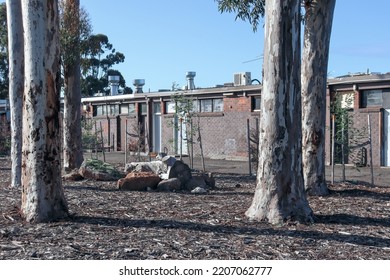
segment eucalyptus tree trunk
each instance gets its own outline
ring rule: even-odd
[[[302,119],[302,137],[303,171],[306,191],[311,194],[316,195],[324,195],[329,193],[326,183],[325,170],[325,134],[326,104],[326,90],[328,59],[333,16],[334,9],[336,0],[316,0],[312,1],[307,1],[305,19],[304,42],[302,62],[302,104],[303,108]]]
[[[64,159],[64,170],[72,170],[76,168],[79,168],[83,161],[82,139],[81,124],[81,109],[80,54],[80,19],[79,15],[80,5],[80,0],[66,0],[64,9],[63,20],[64,24],[63,29],[64,34],[62,43],[64,63],[64,77],[65,85],[64,100],[63,141]]]
[[[265,45],[264,50],[264,70],[260,128],[260,134],[259,163],[257,175],[257,183],[254,197],[250,207],[245,214],[251,219],[260,221],[264,220],[274,224],[280,224],[289,219],[305,222],[312,222],[312,211],[309,206],[304,188],[302,169],[301,146],[301,121],[300,74],[301,57],[300,38],[300,0],[282,0],[278,1],[266,1]]]
[[[22,152],[22,111],[23,101],[24,79],[24,50],[23,29],[21,5],[21,0],[6,0],[7,10],[7,14],[9,57],[9,95],[11,111],[11,159],[12,163],[11,178],[11,187],[21,187],[21,174]]]
[[[58,4],[56,0],[22,0],[22,15],[24,31],[25,49],[25,83],[23,113],[23,137],[22,160],[22,216],[29,222],[45,222],[62,218],[68,215],[68,209],[62,188],[60,154],[59,117],[60,108],[59,65],[60,56],[59,49],[59,37]]]

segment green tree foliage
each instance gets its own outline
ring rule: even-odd
[[[86,95],[90,96],[98,92],[109,93],[108,82],[108,75],[116,75],[120,76],[120,81],[119,83],[122,88],[126,88],[126,84],[125,80],[120,72],[110,68],[115,65],[124,62],[125,58],[124,54],[115,50],[106,35],[102,34],[90,35],[89,37],[81,42],[81,70],[83,79],[82,82],[82,92]]]
[[[64,1],[59,1],[60,17],[60,22],[61,36],[60,41],[62,53],[62,61],[72,61],[75,51],[79,51],[81,56],[81,74],[82,72],[81,82],[82,94],[85,96],[90,96],[98,92],[109,93],[107,75],[120,75],[120,85],[123,89],[123,93],[131,93],[132,89],[126,86],[126,82],[121,73],[117,70],[112,69],[113,66],[124,62],[125,58],[124,54],[115,50],[113,46],[109,41],[108,36],[103,34],[92,34],[92,26],[87,11],[81,7],[80,14],[80,50],[74,50],[74,39],[68,29],[64,28],[64,12],[63,8]],[[0,98],[8,98],[8,51],[6,5],[5,3],[0,3]]]
[[[236,20],[239,19],[246,21],[247,19],[252,26],[254,32],[256,32],[260,19],[264,16],[265,10],[264,11],[265,4],[265,0],[215,0],[218,4],[218,9],[221,13],[228,12],[232,12],[236,13]]]
[[[65,8],[65,4],[66,0],[62,0],[59,2],[60,18],[60,29],[61,35],[60,40],[62,55],[61,59],[63,64],[72,64],[75,60],[75,54],[79,55],[82,51],[82,47],[79,47],[79,49],[75,49],[75,46],[78,46],[77,41],[85,42],[91,36],[92,30],[92,26],[87,11],[81,7],[79,15],[80,19],[77,29],[78,27],[79,38],[75,38],[75,32],[71,32],[73,27],[74,26],[66,27],[66,24],[70,24],[71,20],[66,23],[66,17],[71,18],[74,16],[72,15],[66,15]]]
[[[8,97],[8,38],[7,27],[6,4],[4,3],[0,3],[0,99],[3,99]]]

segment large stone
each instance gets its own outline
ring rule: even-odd
[[[203,177],[195,175],[185,183],[185,189],[191,191],[197,187],[205,189],[207,188],[207,185]]]
[[[127,173],[132,172],[152,172],[155,174],[159,175],[159,174],[167,172],[167,168],[165,164],[164,165],[162,161],[153,161],[149,162],[133,162],[126,164],[125,168],[125,172]]]
[[[202,176],[206,184],[209,188],[215,188],[215,179],[212,173],[210,172],[208,173],[200,173],[200,176]]]
[[[126,178],[125,178],[118,180],[117,185],[118,189],[122,190],[135,191],[145,191],[149,189],[155,189],[160,181],[161,180],[159,176],[151,172],[134,172],[127,174]]]
[[[194,173],[192,174],[192,178],[185,183],[185,189],[191,191],[199,187],[199,188],[206,189],[210,189],[215,187],[215,180],[212,174],[213,173],[205,173],[202,172],[198,173]]]
[[[157,189],[157,191],[163,192],[167,192],[178,191],[182,189],[182,185],[180,179],[176,178],[173,178],[169,179],[163,180],[158,184]]]
[[[63,175],[62,178],[63,180],[68,181],[79,181],[84,179],[84,177],[80,175],[79,170],[77,169],[76,169],[72,170],[72,171],[68,173]]]
[[[174,162],[173,166],[169,166],[168,169],[167,173],[168,175],[168,179],[172,178],[176,178],[180,179],[180,180],[183,185],[192,178],[191,170],[188,165],[183,162],[179,160],[178,160]]]
[[[90,179],[100,181],[115,181],[119,179],[119,178],[123,178],[125,175],[117,170],[113,165],[106,163],[100,160],[92,159],[88,159],[84,161],[79,169],[79,174],[83,177],[87,179]]]

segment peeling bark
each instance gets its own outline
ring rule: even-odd
[[[326,108],[326,86],[330,39],[333,15],[336,0],[323,1],[319,0],[310,1],[310,5],[306,5],[303,58],[302,61],[302,104],[303,108],[302,121],[302,138],[303,170],[305,185],[305,189],[309,194],[318,195],[325,195],[329,193],[326,183],[325,174],[325,130]]]
[[[300,53],[300,0],[282,0],[280,1],[266,1],[266,13],[264,59],[264,70],[260,130],[259,162],[256,189],[252,204],[245,214],[251,219],[261,221],[265,220],[273,224],[280,224],[290,219],[306,222],[312,222],[312,212],[309,206],[304,189],[301,152],[301,122],[296,120],[301,120],[300,73],[301,58]]]
[[[59,29],[57,0],[22,0],[22,11],[25,46],[25,85],[23,111],[23,135],[22,160],[22,216],[29,222],[45,222],[59,219],[68,216],[68,209],[62,188],[60,159],[59,114],[60,105],[59,92]]]

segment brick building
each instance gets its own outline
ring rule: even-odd
[[[11,138],[10,136],[11,132],[10,127],[10,107],[8,100],[4,99],[0,99],[0,155],[7,154],[9,153],[10,142]]]
[[[124,151],[126,145],[135,149],[138,134],[142,135],[143,148],[144,152],[158,152],[167,151],[171,154],[188,153],[193,150],[194,155],[200,155],[197,131],[194,127],[200,126],[204,156],[212,158],[239,159],[247,159],[248,155],[247,124],[248,120],[251,129],[255,128],[258,123],[260,111],[260,97],[262,88],[260,84],[252,85],[250,81],[244,79],[238,80],[233,83],[211,88],[194,89],[189,83],[187,90],[171,91],[163,91],[143,93],[139,88],[136,93],[131,94],[83,98],[82,101],[85,117],[94,121],[97,127],[102,127],[104,141],[106,146],[115,151]],[[371,160],[368,132],[368,124],[367,115],[369,115],[371,124],[372,164],[376,166],[390,166],[390,141],[388,137],[390,130],[390,74],[362,74],[348,75],[328,80],[327,97],[326,136],[326,164],[332,164],[332,132],[331,101],[339,100],[341,107],[348,111],[351,121],[345,135],[347,142],[345,149],[344,162],[349,163],[370,164]],[[195,144],[191,147],[185,140],[191,130],[189,123],[180,125],[180,119],[176,119],[174,95],[183,95],[185,99],[193,101],[193,114],[192,120]],[[340,164],[340,144],[336,142],[335,147],[335,162]],[[126,140],[126,131],[128,136]]]
[[[167,152],[171,154],[187,154],[192,151],[194,155],[200,155],[200,148],[197,140],[199,135],[197,128],[199,127],[203,146],[203,152],[206,157],[215,158],[227,158],[244,159],[248,157],[247,131],[247,121],[253,129],[259,117],[261,85],[250,85],[248,81],[210,88],[192,89],[190,84],[186,90],[150,92],[145,93],[140,89],[132,94],[82,98],[84,115],[85,119],[92,119],[97,128],[102,128],[105,147],[115,151],[124,151],[127,144],[135,152],[139,134],[141,136],[143,145],[142,149],[146,152]],[[192,103],[191,119],[180,116],[176,111],[174,96],[182,96],[181,98]],[[191,130],[194,145],[189,145],[187,139],[191,139]]]
[[[355,164],[369,165],[371,161],[369,139],[369,134],[371,134],[372,157],[372,166],[390,166],[390,73],[385,74],[363,73],[361,74],[348,75],[328,80],[327,100],[326,135],[326,163],[331,165],[332,157],[331,133],[332,127],[331,107],[332,101],[338,101],[340,106],[347,111],[351,121],[347,125],[344,136],[347,143],[344,154],[344,163]],[[335,162],[340,164],[340,149],[336,149],[341,145],[337,143],[335,145]],[[342,120],[335,120],[336,124]]]

